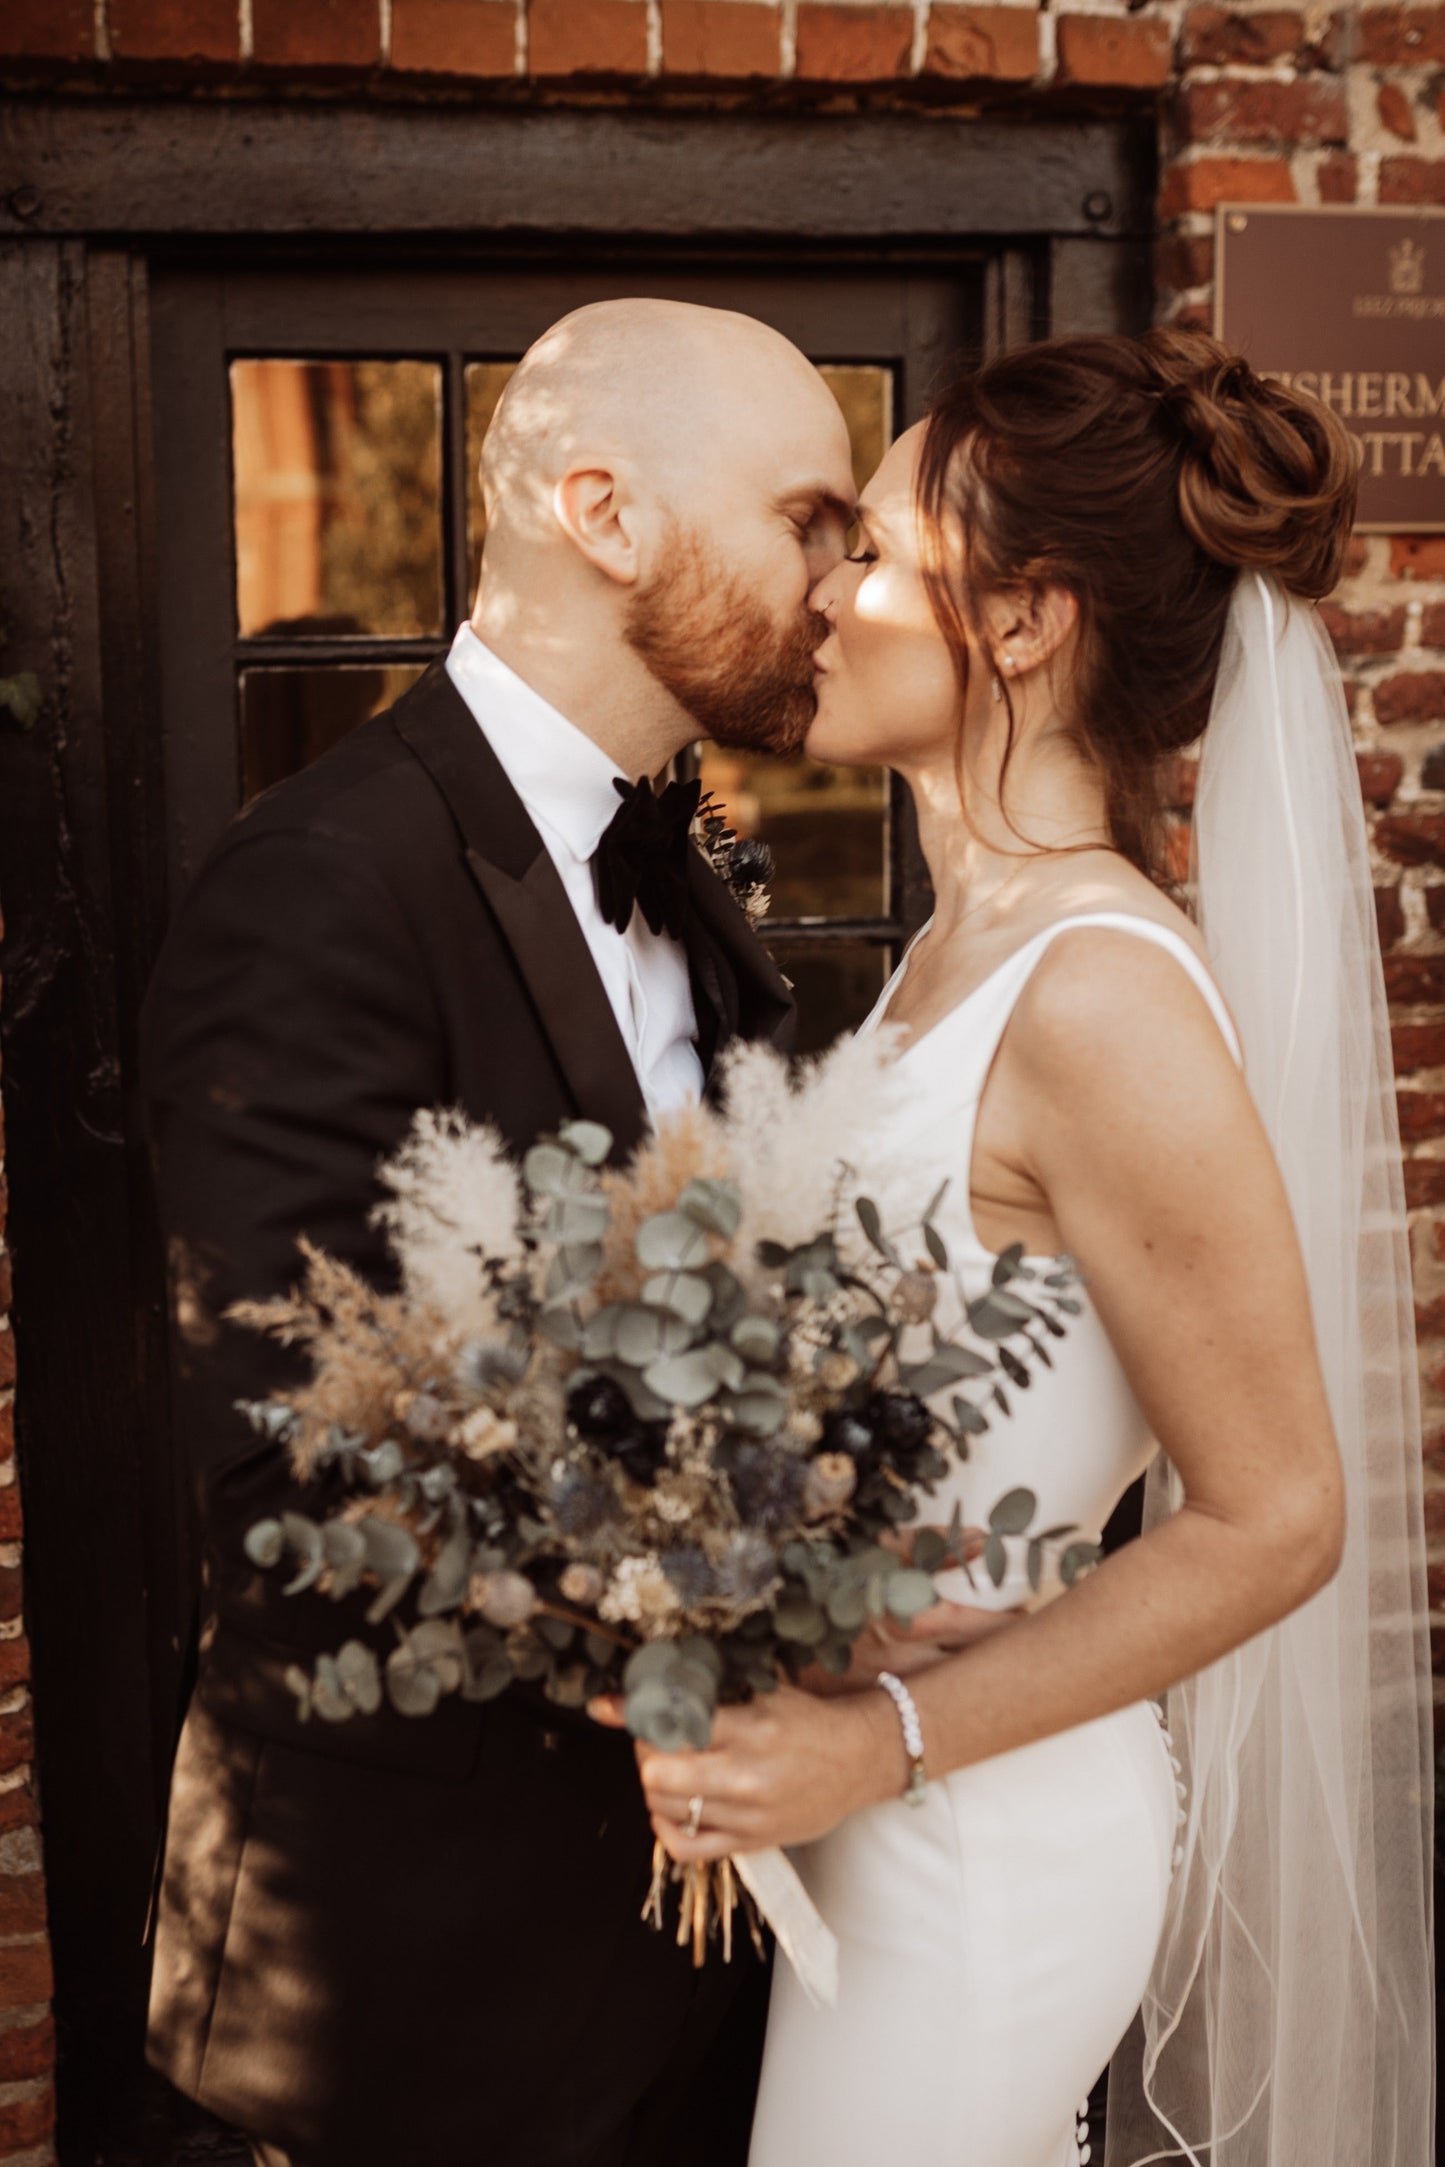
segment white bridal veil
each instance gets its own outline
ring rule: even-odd
[[[1139,2018],[1111,2062],[1106,2167],[1170,2160],[1206,2167],[1429,2167],[1433,2117],[1431,1897],[1432,1757],[1415,1345],[1391,1057],[1364,817],[1339,669],[1314,610],[1250,572],[1236,585],[1199,775],[1193,839],[1199,918],[1218,980],[1239,1026],[1248,1080],[1284,1175],[1307,1264],[1317,1335],[1347,1479],[1348,1538],[1339,1575],[1303,1608],[1169,1693],[1167,1714],[1188,1789],[1182,1845],[1165,1928]],[[1146,1482],[1146,1528],[1178,1508],[1183,1490],[1161,1453]]]

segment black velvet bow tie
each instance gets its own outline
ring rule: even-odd
[[[701,794],[700,780],[670,782],[659,796],[645,777],[631,785],[616,777],[614,787],[623,801],[601,838],[592,862],[599,906],[605,920],[624,933],[637,906],[653,933],[680,934],[687,908],[686,866],[690,832]]]

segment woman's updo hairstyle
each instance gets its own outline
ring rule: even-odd
[[[1326,407],[1257,376],[1247,363],[1201,332],[1161,329],[1140,337],[1104,336],[1053,340],[1015,351],[967,376],[935,403],[925,427],[918,497],[925,579],[933,609],[966,688],[970,637],[987,648],[976,604],[999,590],[1057,585],[1074,595],[1079,609],[1078,663],[1068,718],[1105,777],[1113,842],[1136,864],[1157,878],[1162,763],[1197,739],[1207,721],[1232,589],[1241,570],[1267,572],[1292,594],[1315,601],[1340,578],[1354,510],[1357,468],[1349,436]]]

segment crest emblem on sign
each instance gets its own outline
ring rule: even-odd
[[[1398,295],[1416,295],[1423,291],[1425,255],[1423,246],[1406,237],[1389,248],[1389,280],[1391,293]]]

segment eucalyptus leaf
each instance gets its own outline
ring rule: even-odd
[[[586,1187],[586,1178],[576,1158],[570,1151],[555,1143],[542,1142],[532,1146],[525,1155],[522,1168],[524,1181],[533,1194],[555,1199],[578,1193]]]
[[[730,1183],[722,1180],[697,1178],[689,1181],[678,1197],[677,1209],[705,1228],[729,1240],[736,1234],[742,1215],[742,1203],[737,1189]]]
[[[1002,1536],[995,1528],[987,1536],[984,1552],[984,1564],[990,1580],[995,1587],[1001,1586],[1007,1572],[1007,1555]]]
[[[887,1610],[899,1623],[907,1624],[934,1604],[938,1599],[931,1577],[925,1572],[912,1567],[902,1567],[887,1575],[885,1594]]]
[[[578,1119],[563,1123],[558,1132],[560,1142],[589,1167],[599,1167],[606,1161],[614,1141],[611,1132],[601,1123]]]
[[[701,1696],[663,1677],[646,1678],[627,1694],[626,1719],[629,1731],[665,1752],[705,1749],[711,1737],[712,1709]]]
[[[942,1237],[931,1223],[925,1223],[923,1230],[923,1238],[929,1254],[940,1270],[948,1270],[950,1261],[949,1252]]]
[[[342,1645],[335,1660],[339,1681],[352,1705],[363,1714],[373,1714],[379,1709],[382,1699],[381,1671],[376,1654],[370,1647],[353,1638]]]
[[[569,1244],[596,1244],[606,1232],[610,1221],[610,1208],[604,1196],[580,1195],[555,1200],[548,1216],[548,1231],[556,1239]]]
[[[725,1403],[728,1416],[737,1426],[753,1435],[764,1437],[773,1435],[782,1425],[787,1411],[786,1396],[745,1389],[728,1395]]]
[[[366,1548],[366,1560],[369,1570],[387,1579],[415,1573],[420,1562],[416,1541],[408,1530],[394,1521],[375,1513],[370,1513],[359,1522]]]
[[[865,1237],[874,1250],[897,1268],[902,1269],[902,1261],[894,1245],[883,1232],[881,1218],[876,1204],[870,1197],[862,1196],[855,1200],[855,1211]]]
[[[1007,1492],[996,1502],[989,1514],[989,1527],[1003,1535],[1015,1535],[1024,1533],[1037,1510],[1037,1493],[1026,1487],[1017,1487]]]
[[[1019,1242],[1011,1245],[998,1255],[995,1261],[992,1274],[994,1288],[1002,1288],[1013,1278],[1020,1275],[1025,1252],[1023,1244]]]
[[[323,1653],[318,1659],[312,1685],[312,1710],[325,1721],[334,1723],[347,1720],[353,1713],[353,1706],[340,1677],[335,1659]]]
[[[636,1253],[641,1264],[649,1271],[688,1270],[707,1262],[710,1255],[710,1239],[706,1229],[679,1209],[651,1216],[639,1227],[636,1238]]]
[[[950,1403],[957,1426],[963,1435],[981,1435],[986,1433],[989,1427],[988,1418],[983,1411],[961,1395],[954,1395]]]
[[[705,1347],[669,1355],[650,1364],[643,1372],[643,1382],[647,1389],[668,1405],[690,1408],[702,1405],[715,1396],[721,1382],[712,1358],[714,1349]]]
[[[475,1646],[469,1633],[465,1647],[467,1666],[461,1689],[463,1699],[475,1702],[484,1702],[498,1697],[512,1682],[514,1675],[513,1663],[501,1645]]]
[[[790,1260],[791,1252],[787,1247],[775,1241],[764,1239],[757,1243],[755,1252],[758,1262],[767,1270],[779,1270],[785,1268]]]
[[[359,1462],[364,1477],[374,1488],[381,1489],[395,1481],[401,1474],[405,1464],[403,1453],[394,1439],[385,1439],[375,1447],[360,1453]]]
[[[669,1678],[684,1659],[676,1642],[661,1640],[645,1643],[630,1654],[623,1670],[622,1681],[625,1690],[629,1693],[649,1678]]]
[[[287,1511],[282,1517],[282,1526],[288,1548],[296,1555],[298,1562],[297,1570],[282,1591],[288,1595],[301,1592],[313,1585],[320,1573],[324,1557],[322,1532],[319,1526],[305,1515]]]
[[[275,1518],[265,1518],[254,1523],[248,1530],[244,1539],[245,1554],[258,1568],[269,1569],[279,1564],[285,1553],[285,1535],[280,1521]]]
[[[943,1569],[950,1562],[952,1554],[949,1541],[938,1529],[925,1527],[918,1531],[912,1546],[912,1562],[921,1571],[930,1575]]]
[[[847,1673],[852,1657],[852,1643],[845,1635],[830,1635],[815,1652],[815,1659],[821,1667],[832,1675],[841,1677]]]
[[[967,1313],[969,1326],[978,1336],[994,1342],[999,1342],[1014,1334],[1021,1324],[1032,1321],[1035,1312],[1028,1305],[1005,1291],[997,1291],[969,1303]]]
[[[744,1315],[733,1325],[730,1336],[731,1346],[751,1366],[765,1366],[777,1359],[781,1344],[781,1335],[777,1324],[769,1318],[756,1315]]]
[[[310,1718],[312,1702],[312,1681],[307,1672],[300,1666],[293,1663],[288,1666],[284,1674],[284,1684],[297,1700],[299,1721],[305,1722]]]
[[[636,1368],[642,1368],[689,1347],[693,1336],[692,1329],[684,1319],[668,1310],[631,1303],[624,1305],[617,1325],[616,1350],[618,1358]]]
[[[549,1267],[544,1288],[544,1296],[549,1301],[571,1299],[589,1289],[601,1268],[603,1253],[601,1246],[594,1242],[566,1242],[556,1250]]]
[[[1082,1541],[1068,1545],[1060,1559],[1060,1577],[1066,1587],[1072,1587],[1079,1578],[1096,1564],[1102,1554],[1100,1545],[1094,1542]]]
[[[742,1283],[731,1269],[719,1260],[707,1265],[703,1275],[713,1292],[713,1304],[709,1320],[710,1328],[714,1335],[728,1333],[747,1307],[747,1299]]]
[[[866,1586],[863,1580],[855,1577],[839,1584],[830,1591],[825,1604],[830,1623],[842,1633],[855,1634],[861,1631],[868,1614]]]
[[[816,1646],[824,1639],[828,1626],[827,1615],[821,1604],[802,1594],[788,1589],[774,1606],[773,1617],[774,1627],[780,1638],[805,1646]]]
[[[1029,1389],[1033,1380],[1024,1363],[1005,1345],[999,1347],[999,1357],[1000,1365],[1009,1379],[1020,1389]]]
[[[433,1617],[456,1608],[465,1594],[469,1583],[473,1547],[469,1533],[461,1531],[449,1536],[442,1546],[418,1596],[417,1609],[420,1617]]]
[[[418,1659],[429,1664],[436,1673],[443,1693],[455,1692],[461,1684],[465,1669],[464,1641],[460,1626],[455,1619],[432,1618],[419,1623],[407,1637],[407,1644]]]
[[[441,1682],[436,1670],[413,1653],[408,1643],[403,1643],[391,1652],[386,1665],[386,1688],[391,1703],[401,1715],[419,1717],[431,1714],[441,1698]]]
[[[330,1594],[338,1600],[351,1593],[359,1584],[366,1565],[367,1553],[365,1538],[360,1527],[350,1522],[334,1520],[327,1523],[323,1531],[323,1551],[332,1575]]]
[[[583,1328],[581,1350],[588,1360],[606,1359],[617,1352],[619,1330],[624,1311],[624,1305],[615,1303],[603,1306],[590,1317]]]
[[[538,1316],[538,1330],[555,1345],[568,1352],[582,1352],[584,1340],[583,1326],[573,1310],[564,1304],[552,1304],[542,1309]]]
[[[1040,1590],[1042,1575],[1043,1549],[1042,1539],[1037,1537],[1029,1542],[1027,1552],[1027,1573],[1030,1587],[1035,1593]]]
[[[708,1280],[700,1274],[668,1271],[654,1274],[647,1279],[642,1289],[642,1298],[647,1304],[670,1311],[694,1328],[701,1326],[713,1305],[713,1290]]]

